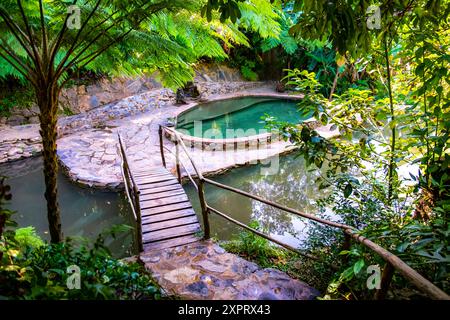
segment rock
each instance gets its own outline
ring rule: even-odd
[[[33,116],[29,118],[28,119],[28,123],[34,124],[38,124],[39,122],[39,117],[37,116]]]
[[[105,154],[101,159],[104,161],[115,161],[116,159],[116,155],[111,155]]]
[[[20,125],[25,123],[26,121],[25,117],[21,115],[13,115],[7,119],[7,123],[14,126],[15,125]]]
[[[222,247],[215,245],[214,248],[214,252],[216,252],[218,254],[224,254],[226,252],[225,249],[222,248]]]
[[[156,263],[160,261],[161,259],[161,257],[159,255],[155,256],[147,256],[143,255],[139,258],[145,263]]]
[[[186,285],[186,289],[194,293],[199,293],[199,294],[204,296],[208,295],[209,290],[208,289],[207,285],[202,281],[197,281],[197,282],[190,284],[187,287]]]
[[[190,283],[194,281],[198,278],[200,272],[189,267],[182,267],[173,270],[164,274],[163,278],[167,281],[173,284],[184,283]]]
[[[262,293],[258,296],[258,300],[279,300],[276,296],[269,292],[264,292]]]
[[[7,152],[8,156],[12,157],[13,156],[17,155],[18,154],[22,154],[23,152],[23,150],[19,148],[15,147],[13,148],[12,148]]]
[[[220,265],[208,260],[203,260],[199,262],[192,265],[202,270],[209,272],[217,273],[221,273],[225,271],[226,269],[226,267],[222,265]]]

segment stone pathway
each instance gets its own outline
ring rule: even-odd
[[[168,294],[175,295],[183,299],[243,300],[308,300],[315,299],[320,293],[315,289],[301,281],[290,278],[286,273],[270,268],[262,269],[257,265],[228,252],[211,241],[201,241],[183,246],[143,254],[139,257],[145,265],[146,269],[151,272],[153,276]]]
[[[122,180],[120,172],[120,163],[117,154],[117,133],[120,133],[123,138],[129,162],[133,164],[135,170],[144,170],[148,168],[161,165],[158,130],[160,124],[165,124],[168,119],[198,103],[196,100],[181,106],[169,103],[162,107],[153,109],[135,116],[131,116],[121,119],[106,121],[103,127],[90,129],[58,139],[58,153],[60,161],[68,176],[74,181],[82,185],[115,190],[122,188]],[[281,141],[267,145],[267,148],[254,150],[208,151],[196,149],[190,149],[191,156],[196,159],[196,164],[205,175],[218,173],[233,167],[254,163],[259,160],[267,159],[288,151],[293,147],[288,143]],[[214,95],[211,99],[227,98],[231,97],[266,94],[275,95],[273,88],[266,85],[234,93]],[[175,160],[172,154],[166,152],[168,168],[174,173]],[[174,145],[166,140],[165,145],[174,152]],[[183,163],[190,163],[185,155],[181,153]],[[187,169],[192,171],[191,166]]]

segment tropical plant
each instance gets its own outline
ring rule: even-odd
[[[362,1],[355,7],[350,0],[337,3],[304,1],[299,5],[302,13],[293,31],[302,37],[322,39],[325,34],[340,54],[369,60],[370,73],[379,75],[378,85],[371,88],[350,88],[328,100],[319,92],[320,86],[313,75],[301,70],[289,71],[288,83],[307,95],[300,107],[305,112],[313,112],[315,117],[330,128],[340,130],[340,140],[325,140],[307,126],[284,123],[277,123],[275,119],[268,119],[269,125],[279,128],[285,137],[298,145],[307,162],[319,167],[327,161],[328,172],[318,181],[323,187],[332,186],[335,193],[327,204],[347,223],[363,230],[366,235],[397,254],[448,292],[448,254],[446,241],[441,238],[448,233],[448,196],[449,176],[448,83],[444,79],[448,78],[448,7],[442,2],[418,1],[413,2],[391,1],[381,4],[381,29],[370,31],[365,26],[356,28],[366,21],[359,17],[367,8],[367,3]],[[348,264],[331,287],[334,293],[343,282],[348,284],[355,279],[364,264],[377,262],[376,257],[355,247],[359,254],[351,254]],[[399,174],[399,168],[410,167],[420,163],[420,167],[406,176]],[[330,241],[318,241],[316,248],[330,246]],[[399,279],[395,279],[396,283],[406,285]]]
[[[40,1],[28,2],[8,0],[0,4],[0,77],[12,76],[28,83],[34,90],[36,102],[40,110],[41,133],[43,144],[44,172],[46,187],[45,195],[47,202],[49,226],[52,243],[62,241],[61,225],[57,195],[57,158],[56,151],[58,99],[60,91],[79,69],[90,70],[108,75],[119,74],[132,75],[157,71],[165,85],[174,88],[181,87],[194,76],[192,64],[202,57],[213,57],[221,60],[227,56],[220,43],[230,47],[234,43],[248,45],[247,39],[229,19],[216,20],[216,13],[207,12],[209,23],[199,14],[205,2],[190,1],[138,0],[129,2],[125,5],[120,1],[87,0],[70,2]],[[269,2],[261,0],[250,0],[239,4],[240,24],[243,28],[249,28],[266,36],[276,36],[278,28]]]
[[[9,188],[2,180],[0,184],[0,298],[7,299],[158,299],[161,291],[155,282],[138,263],[121,261],[112,257],[108,249],[104,244],[106,238],[129,229],[129,226],[116,226],[103,232],[93,244],[87,239],[73,240],[69,238],[64,243],[52,244],[45,243],[35,232],[33,227],[21,228],[16,228],[16,224],[12,219],[14,212],[4,208],[11,196]],[[76,265],[80,270],[80,289],[68,288],[67,281],[70,275],[69,270]]]

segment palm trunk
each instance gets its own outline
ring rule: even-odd
[[[57,194],[57,181],[58,167],[56,137],[57,139],[57,117],[58,95],[58,88],[54,85],[43,84],[37,91],[37,98],[40,111],[40,132],[42,139],[43,149],[44,171],[45,184],[46,188],[45,192],[45,196],[47,203],[47,211],[49,226],[49,230],[52,243],[57,243],[63,240],[61,225],[60,213]]]

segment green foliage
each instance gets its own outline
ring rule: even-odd
[[[78,2],[82,15],[90,18],[81,21],[87,25],[82,29],[66,30],[54,62],[55,67],[66,66],[72,71],[80,68],[106,75],[127,75],[132,76],[158,71],[161,81],[168,87],[177,88],[192,80],[194,74],[192,65],[202,58],[211,58],[223,61],[227,56],[222,45],[229,47],[238,44],[249,45],[248,40],[239,28],[258,33],[263,37],[277,37],[279,30],[279,23],[270,3],[264,0],[255,0],[238,3],[232,1],[225,3],[213,1],[205,5],[205,1],[178,1],[135,1],[127,3],[126,9],[115,1],[95,7],[94,3],[87,1]],[[22,68],[15,69],[2,54],[12,54],[26,64],[28,54],[5,22],[9,15],[20,27],[25,29],[17,4],[13,1],[6,1],[1,5],[2,15],[0,19],[3,37],[0,41],[7,51],[1,50],[0,63],[0,78],[11,76],[25,81]],[[56,39],[64,21],[67,8],[65,4],[58,4],[54,2],[44,2],[45,17],[44,21],[48,39]],[[37,37],[41,37],[38,3],[24,5],[24,10]],[[69,72],[62,74],[62,81],[66,81],[76,73]],[[240,16],[238,20],[221,18],[235,15]],[[202,7],[207,9],[207,17],[200,15]],[[219,8],[220,14],[214,12]],[[113,44],[110,39],[116,39]]]
[[[328,264],[317,264],[316,262],[280,247],[272,244],[267,240],[249,231],[241,231],[233,240],[222,242],[221,245],[229,252],[237,254],[247,259],[256,263],[263,268],[274,268],[285,272],[291,277],[302,280],[320,290],[325,290],[329,280],[331,279],[330,269]],[[252,221],[249,226],[259,230],[259,223],[256,221]]]
[[[12,109],[16,107],[23,108],[27,108],[31,107],[31,106],[34,101],[34,95],[33,91],[28,88],[14,82],[12,85],[12,89],[6,87],[0,86],[0,90],[4,91],[0,93],[0,116],[9,116]]]
[[[41,238],[37,235],[34,227],[30,226],[31,227],[20,228],[16,229],[14,239],[17,243],[19,247],[24,248],[29,247],[34,248],[38,248],[44,245],[44,243]]]
[[[245,80],[253,81],[257,81],[258,79],[258,74],[251,69],[255,67],[255,63],[251,61],[247,61],[247,64],[241,66],[241,71],[242,75]]]
[[[362,234],[397,255],[410,265],[445,291],[449,290],[448,238],[449,188],[449,112],[448,53],[448,10],[437,10],[445,1],[430,7],[430,2],[411,2],[407,4],[395,1],[383,8],[383,28],[377,35],[362,29],[356,31],[352,29],[352,15],[361,8],[347,8],[350,2],[332,3],[316,3],[313,11],[312,2],[305,1],[301,6],[303,12],[299,20],[297,32],[304,37],[321,39],[330,32],[333,45],[350,62],[349,55],[359,60],[372,81],[361,87],[348,87],[326,100],[312,75],[302,70],[288,71],[287,81],[294,89],[307,94],[301,106],[303,110],[311,111],[316,119],[340,131],[340,140],[325,140],[303,125],[283,123],[268,118],[268,125],[277,128],[286,138],[297,144],[301,153],[309,165],[320,167],[327,163],[325,174],[316,181],[324,187],[331,187],[334,193],[328,198],[323,200],[322,207],[330,208],[342,222],[362,230]],[[365,286],[364,266],[375,264],[384,265],[380,258],[360,245],[355,245],[348,251],[341,253],[342,234],[318,225],[310,231],[308,244],[311,251],[325,254],[337,262],[341,256],[345,258],[329,287],[327,298],[366,299],[373,295]],[[408,298],[421,297],[403,277],[394,276],[391,296],[404,299],[405,288],[409,290]],[[399,175],[399,167],[419,165],[417,173],[411,172],[409,177]],[[340,11],[350,18],[340,23],[330,14]],[[344,26],[351,27],[342,33],[336,32]],[[394,6],[397,13],[397,19],[393,15]],[[338,248],[327,251],[323,248]],[[351,48],[351,42],[358,43]],[[351,68],[357,67],[356,61]]]
[[[232,241],[228,244],[225,244],[225,248],[230,249],[232,252],[239,248],[239,251],[244,253],[250,258],[258,261],[260,265],[267,265],[269,259],[276,257],[278,254],[274,248],[270,245],[269,241],[261,237],[256,235],[252,232],[246,231],[241,231],[237,236],[237,238]],[[259,229],[259,223],[256,221],[250,221],[249,227],[256,229]]]

